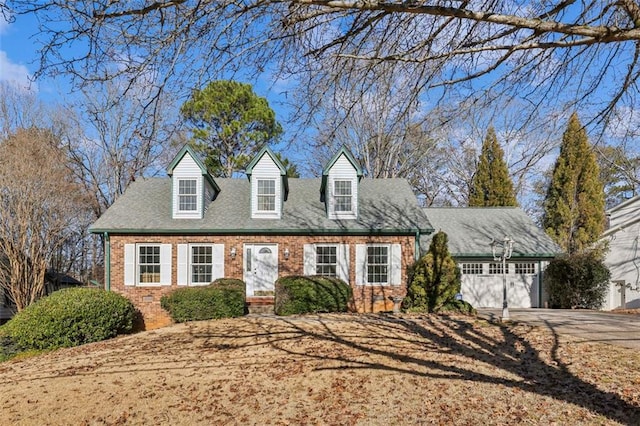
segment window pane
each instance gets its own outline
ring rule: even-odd
[[[367,282],[370,284],[388,284],[388,269],[389,265],[388,252],[388,246],[367,246]]]
[[[352,212],[352,188],[351,186],[352,182],[348,180],[335,180],[334,183],[334,210],[337,212]]]
[[[210,283],[212,280],[212,265],[213,261],[212,256],[212,246],[192,246],[192,256],[191,263],[192,277],[191,282],[197,284]]]
[[[316,246],[316,275],[333,277],[337,277],[337,246]]]
[[[160,283],[160,246],[138,246],[139,258],[139,283]]]
[[[483,264],[481,263],[465,263],[461,265],[462,273],[466,275],[478,275],[483,273]]]
[[[197,187],[196,180],[190,179],[183,179],[178,181],[179,187],[178,191],[179,205],[179,211],[195,211],[197,208]]]
[[[258,185],[257,198],[257,207],[259,211],[275,211],[275,180],[258,180],[257,185]]]
[[[503,274],[503,270],[502,263],[490,263],[489,266],[489,274]],[[507,274],[508,272],[508,263],[507,265]]]
[[[515,273],[518,274],[535,274],[536,272],[535,263],[515,263]]]

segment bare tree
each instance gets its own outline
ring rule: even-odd
[[[145,82],[158,97],[165,91],[186,95],[189,89],[225,74],[248,70],[260,71],[277,62],[279,71],[298,77],[300,90],[329,82],[348,82],[350,86],[365,89],[372,81],[388,73],[412,75],[403,85],[404,96],[432,105],[446,103],[501,110],[506,100],[520,98],[531,112],[544,108],[590,110],[591,120],[605,123],[620,108],[636,108],[640,53],[640,7],[634,0],[540,1],[527,2],[483,0],[478,2],[370,0],[258,0],[241,2],[174,0],[147,2],[116,2],[109,0],[44,1],[8,0],[0,6],[6,14],[37,13],[41,28],[36,40],[41,43],[41,66],[38,74],[62,72],[74,76],[79,84],[118,77]],[[124,92],[132,86],[122,85]]]
[[[59,146],[59,142],[50,131],[35,128],[21,129],[0,142],[0,252],[6,260],[4,267],[0,268],[0,285],[15,303],[19,312],[44,294],[45,273],[60,249],[85,229],[91,219],[81,187],[75,183],[68,166],[68,160]]]
[[[84,185],[85,191],[93,198],[91,203],[95,218],[99,217],[125,190],[129,183],[137,177],[153,174],[163,169],[173,129],[172,125],[178,117],[165,117],[166,100],[156,103],[153,110],[145,110],[144,105],[150,95],[146,89],[135,90],[131,89],[123,95],[117,82],[109,81],[102,84],[91,85],[82,91],[83,96],[69,112],[69,116],[75,119],[74,132],[66,136],[66,148],[72,161],[72,169],[76,177]]]

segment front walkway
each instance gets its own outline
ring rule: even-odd
[[[539,309],[510,309],[510,316],[513,321],[523,322],[533,325],[544,326],[550,329],[555,333],[572,335],[583,339],[587,341],[603,343],[636,349],[640,349],[640,314],[631,314],[615,313],[607,311],[573,310]],[[502,313],[497,309],[478,309],[478,314],[481,318],[498,321]]]

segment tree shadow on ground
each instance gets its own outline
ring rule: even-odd
[[[573,374],[558,354],[560,343],[559,336],[552,331],[553,344],[548,354],[540,352],[520,333],[513,332],[516,325],[488,325],[479,328],[465,318],[428,315],[407,317],[386,315],[361,315],[341,318],[333,316],[317,316],[315,325],[309,320],[298,318],[280,318],[294,333],[276,333],[268,344],[291,355],[339,362],[318,369],[340,369],[359,368],[389,370],[399,373],[436,378],[495,384],[552,398],[583,407],[593,412],[624,424],[640,424],[640,407],[628,403],[617,394],[600,389]],[[383,361],[371,362],[358,357],[345,356],[345,351],[335,350],[330,353],[311,354],[282,343],[291,339],[299,339],[304,337],[344,346],[362,353],[376,355]],[[467,366],[463,363],[455,364],[438,362],[419,355],[426,351],[435,351],[482,362],[509,374],[493,375]],[[356,334],[337,333],[332,326],[332,321],[355,321],[362,330]],[[270,322],[261,322],[260,326],[264,329],[263,337],[269,335]],[[488,329],[495,327],[499,329],[498,337]]]

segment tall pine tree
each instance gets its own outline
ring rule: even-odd
[[[569,121],[567,129],[563,135],[560,153],[556,161],[544,204],[543,226],[548,235],[559,244],[562,249],[571,254],[584,251],[597,240],[604,229],[605,221],[605,202],[603,184],[599,176],[599,167],[594,153],[588,141],[587,135],[578,118],[577,114],[573,113]]]
[[[509,172],[504,157],[504,153],[498,142],[494,128],[490,127],[487,132],[482,148],[477,169],[473,179],[468,205],[474,207],[514,206],[518,206]]]

